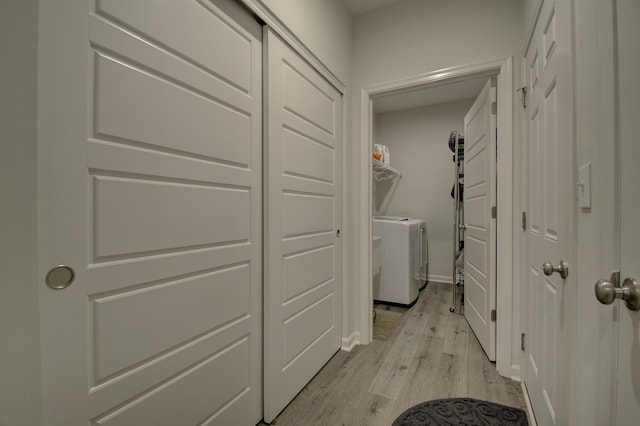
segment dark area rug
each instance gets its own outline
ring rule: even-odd
[[[469,426],[474,425],[491,426],[495,425],[516,426],[528,426],[527,415],[523,410],[486,401],[467,398],[453,398],[447,399],[434,400],[421,403],[410,408],[403,413],[393,422],[392,426],[414,426],[437,425],[462,425]]]

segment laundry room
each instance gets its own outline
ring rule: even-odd
[[[373,157],[372,161],[373,245],[373,297],[377,302],[409,306],[416,302],[421,289],[429,282],[453,283],[455,257],[462,247],[457,246],[454,252],[456,206],[454,200],[454,181],[456,174],[453,147],[456,140],[449,141],[452,134],[463,136],[465,116],[487,82],[488,77],[478,77],[437,86],[390,94],[373,99],[372,147]],[[402,241],[402,233],[411,232],[411,222],[417,222],[419,237],[407,236],[408,246]],[[459,186],[459,199],[463,198],[463,189]],[[402,231],[403,225],[409,231]]]

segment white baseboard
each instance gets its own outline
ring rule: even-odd
[[[521,370],[519,365],[511,364],[510,378],[515,381],[520,382],[521,382]]]
[[[452,276],[447,276],[430,274],[428,276],[428,281],[433,282],[438,282],[452,284]]]
[[[360,333],[358,332],[353,332],[351,335],[345,338],[343,336],[342,341],[342,343],[341,350],[345,351],[350,352],[352,351],[354,347],[360,344]]]
[[[525,385],[524,382],[521,382],[521,386],[523,394],[527,409],[527,414],[528,418],[529,426],[537,426],[533,412],[531,402]]]

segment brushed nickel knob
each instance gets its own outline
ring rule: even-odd
[[[595,294],[598,301],[603,304],[608,305],[613,303],[616,298],[624,300],[627,308],[634,311],[640,310],[640,285],[635,278],[626,278],[621,287],[616,287],[612,282],[602,279],[597,281],[595,285]]]
[[[543,271],[545,275],[550,276],[555,272],[559,273],[562,278],[564,279],[568,278],[569,268],[568,262],[561,260],[559,265],[554,265],[550,262],[547,261],[543,263]]]
[[[52,289],[59,290],[67,288],[74,281],[75,277],[75,271],[71,267],[64,265],[58,265],[50,270],[47,274],[45,279],[46,285]]]

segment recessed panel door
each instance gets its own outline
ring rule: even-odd
[[[576,278],[571,266],[573,252],[571,226],[575,201],[574,182],[573,136],[570,28],[569,2],[565,0],[545,0],[541,7],[536,26],[525,56],[525,75],[528,101],[524,113],[526,117],[526,194],[527,198],[526,263],[527,278],[523,288],[524,296],[526,343],[524,355],[524,380],[538,425],[568,424],[570,370],[569,366],[571,341],[570,328],[573,321],[569,288]]]
[[[262,151],[261,26],[230,1],[175,2],[102,0],[94,2],[41,3],[38,142],[39,158],[40,286],[45,417],[47,425],[124,425],[255,424],[261,419],[262,271]],[[66,289],[54,289],[44,285],[47,272],[60,264],[75,270],[75,279]],[[48,282],[55,287],[70,269],[61,268]]]
[[[464,241],[465,264],[464,269],[465,274],[464,287],[465,306],[464,315],[489,359],[495,362],[496,342],[496,322],[491,320],[491,311],[495,309],[496,302],[496,270],[495,266],[496,252],[496,219],[491,217],[491,209],[496,203],[496,115],[492,113],[492,103],[496,103],[496,88],[490,81],[488,81],[464,118],[464,215],[466,227]]]
[[[267,30],[265,36],[267,56],[266,81],[265,206],[265,383],[264,420],[271,421],[284,408],[341,346],[341,178],[341,94],[299,57],[272,32]]]

